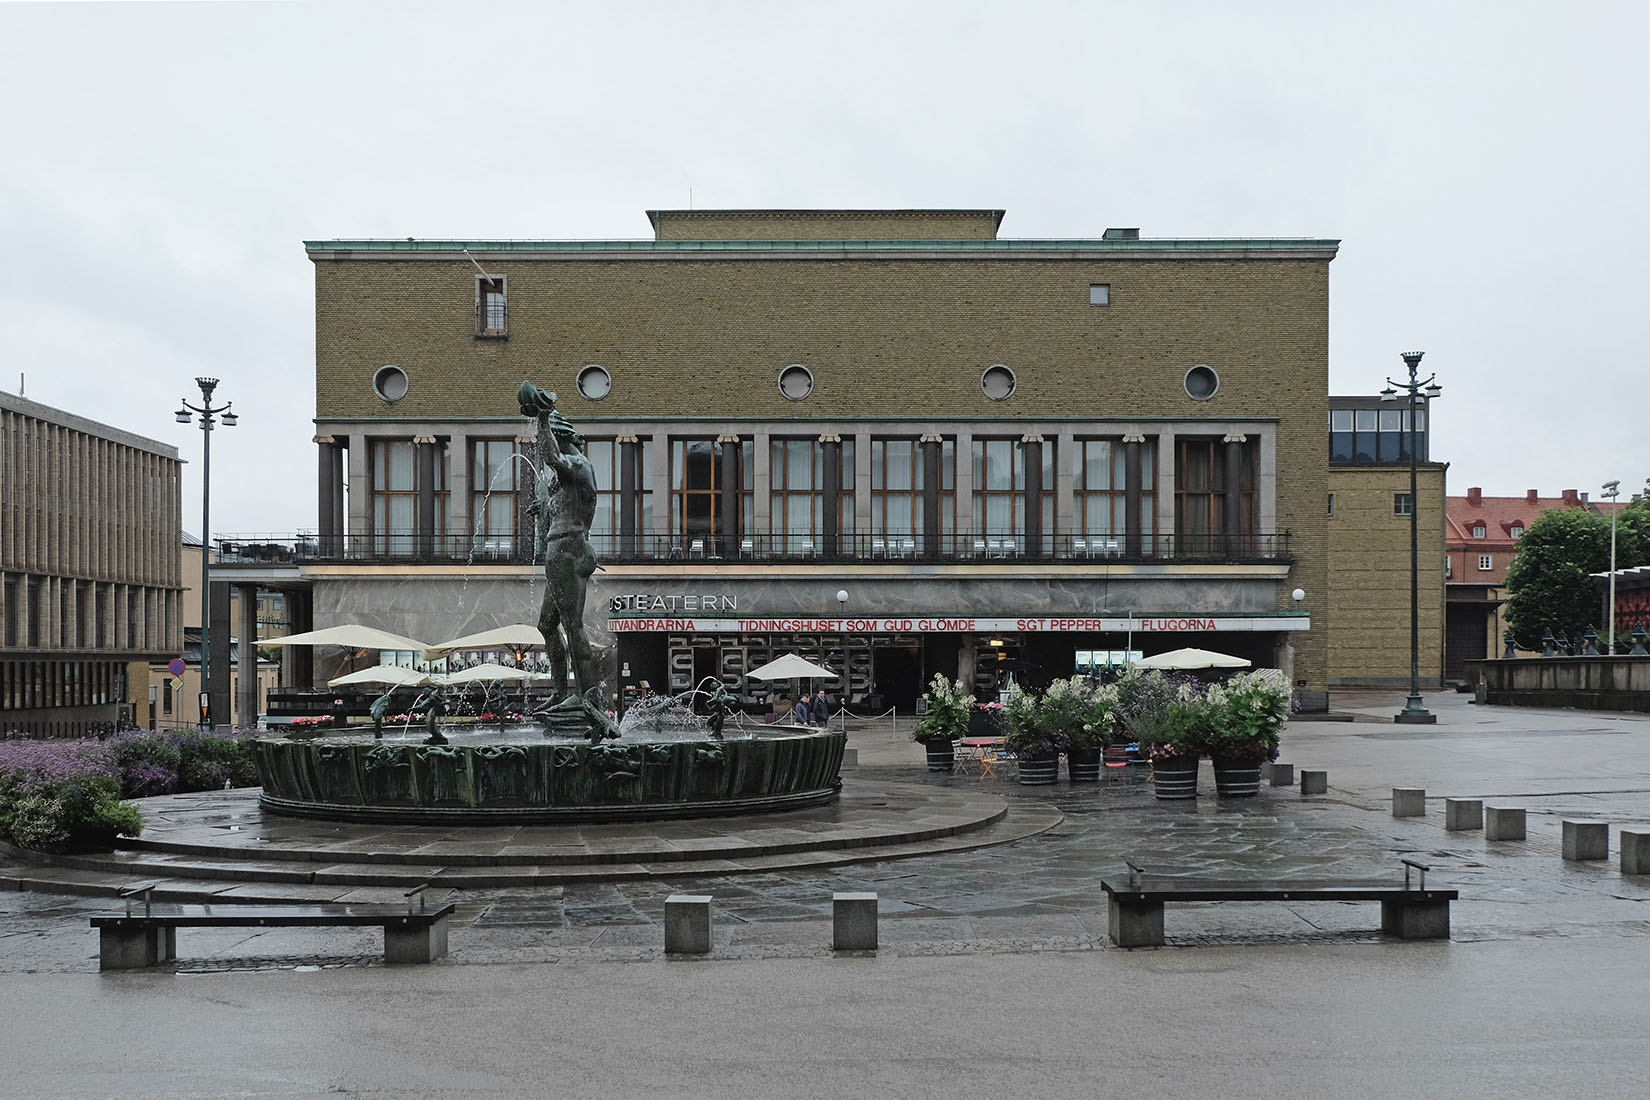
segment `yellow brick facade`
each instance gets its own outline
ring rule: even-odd
[[[1410,608],[1410,518],[1395,513],[1394,496],[1410,492],[1408,466],[1331,466],[1328,481],[1334,511],[1328,525],[1328,553],[1332,564],[1328,603],[1328,683],[1330,687],[1407,687],[1410,682],[1411,629]],[[1417,489],[1421,507],[1418,513],[1419,671],[1423,689],[1435,689],[1441,684],[1443,664],[1444,524],[1445,464],[1425,463],[1418,466]]]

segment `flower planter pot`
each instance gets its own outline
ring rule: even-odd
[[[954,770],[955,760],[955,743],[950,741],[930,741],[925,744],[928,770],[932,772],[950,772]]]
[[[1067,762],[1070,781],[1074,783],[1085,782],[1098,782],[1101,775],[1104,749],[1070,749],[1067,754]]]
[[[1018,772],[1019,782],[1024,785],[1051,785],[1057,783],[1059,763],[1058,753],[1050,755],[1019,759]]]
[[[1197,777],[1200,758],[1195,756],[1183,756],[1160,759],[1153,762],[1154,795],[1161,800],[1188,800],[1197,798]]]
[[[1260,758],[1241,757],[1237,758],[1216,757],[1213,759],[1217,796],[1224,798],[1253,797],[1259,794],[1262,762]]]

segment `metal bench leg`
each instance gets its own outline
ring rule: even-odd
[[[448,917],[444,916],[426,926],[385,925],[385,959],[387,964],[415,964],[428,963],[445,955],[448,950]]]
[[[1449,900],[1414,902],[1398,900],[1382,900],[1382,931],[1406,939],[1449,939]]]
[[[1162,902],[1121,903],[1115,895],[1108,895],[1109,924],[1109,938],[1114,945],[1121,947],[1163,946],[1165,942],[1164,925],[1164,906]]]
[[[157,961],[157,936],[161,930],[144,927],[127,928],[104,927],[100,930],[100,970],[138,969],[153,966]]]

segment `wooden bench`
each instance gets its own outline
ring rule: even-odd
[[[171,961],[176,958],[176,930],[181,927],[345,927],[382,926],[385,936],[386,964],[428,963],[447,954],[449,919],[456,908],[451,901],[431,908],[425,905],[422,886],[407,892],[407,904],[156,904],[151,901],[154,884],[143,884],[120,891],[127,900],[125,913],[91,916],[91,926],[100,930],[100,970],[137,969]],[[132,898],[141,897],[141,904],[134,907]]]
[[[1381,930],[1405,939],[1447,939],[1449,935],[1449,903],[1459,897],[1454,889],[1427,889],[1424,875],[1430,868],[1406,859],[1404,882],[1344,880],[1232,880],[1148,875],[1131,862],[1127,881],[1104,880],[1101,886],[1108,896],[1109,939],[1120,948],[1164,945],[1164,905],[1168,902],[1222,901],[1381,901]],[[1419,883],[1411,887],[1410,870],[1420,871]]]

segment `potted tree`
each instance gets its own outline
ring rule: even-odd
[[[1056,682],[1043,697],[1042,703],[1050,712],[1056,728],[1063,729],[1068,743],[1066,754],[1069,777],[1073,783],[1099,781],[1105,753],[1111,741],[1116,724],[1116,692],[1115,687],[1094,685],[1078,676],[1069,680]]]
[[[961,682],[949,680],[942,675],[936,674],[925,694],[926,708],[913,727],[911,739],[925,746],[929,771],[948,772],[953,771],[955,760],[955,742],[967,733],[975,697],[966,692]]]
[[[1069,746],[1064,730],[1054,725],[1049,710],[1042,705],[1036,696],[1027,693],[1017,686],[1012,687],[1003,711],[1006,750],[1017,759],[1019,782],[1026,785],[1051,785],[1057,781],[1059,756]]]
[[[1220,797],[1252,797],[1258,794],[1262,764],[1277,758],[1282,726],[1288,715],[1289,692],[1277,675],[1268,669],[1235,676],[1216,691],[1211,689],[1211,703],[1218,708],[1218,718],[1209,731],[1208,750],[1213,760],[1217,792]]]
[[[1207,715],[1203,694],[1195,683],[1176,683],[1155,672],[1146,674],[1132,673],[1119,680],[1120,712],[1129,734],[1139,742],[1141,750],[1151,764],[1155,796],[1162,800],[1196,799],[1198,764],[1206,743]]]

